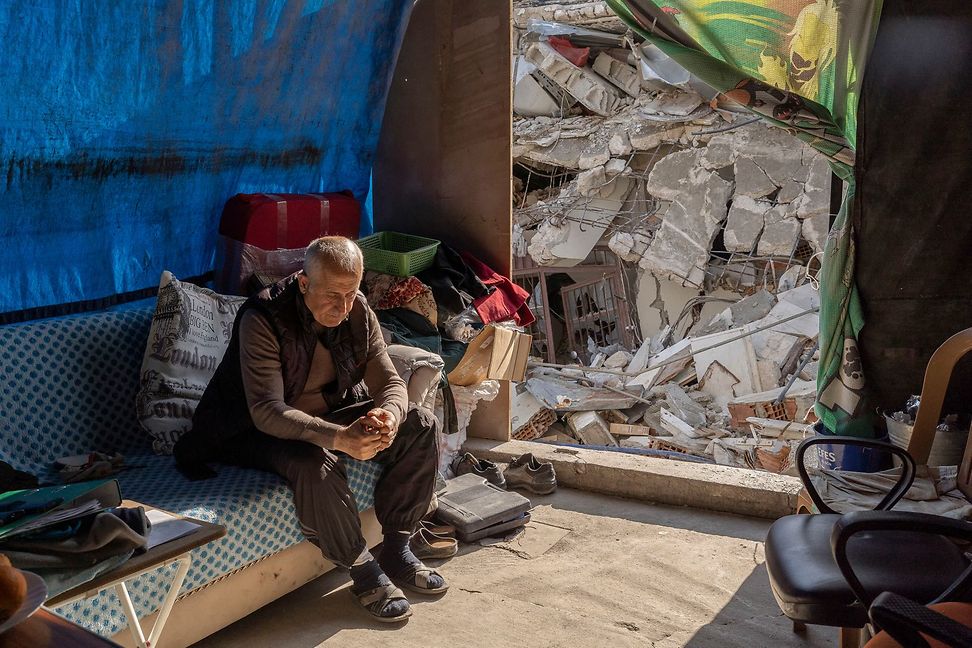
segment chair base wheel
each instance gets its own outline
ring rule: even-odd
[[[797,621],[792,621],[792,631],[795,633],[799,633],[801,634],[807,632],[807,624]]]

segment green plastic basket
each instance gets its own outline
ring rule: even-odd
[[[431,266],[440,242],[434,239],[394,232],[379,232],[357,240],[357,244],[362,251],[365,269],[403,277],[411,276]]]

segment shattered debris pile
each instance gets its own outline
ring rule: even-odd
[[[527,380],[516,387],[513,405],[512,432],[516,439],[621,449],[670,458],[761,469],[777,473],[793,473],[792,457],[797,443],[813,432],[819,301],[817,290],[808,283],[772,296],[763,290],[726,308],[696,334],[671,343],[667,331],[647,340],[634,352],[616,348],[595,348],[591,365],[558,367],[536,362]]]
[[[580,26],[531,18],[525,23],[514,59],[514,117],[513,140],[516,250],[528,253],[538,265],[569,267],[578,264],[602,238],[619,257],[655,275],[698,288],[711,288],[716,281],[731,281],[733,289],[757,287],[752,260],[774,261],[784,270],[797,259],[823,250],[829,225],[831,171],[827,159],[785,131],[755,122],[748,113],[735,112],[732,104],[677,66],[654,46],[634,43],[632,37]],[[544,17],[553,6],[549,3],[519,3],[517,11]],[[746,268],[726,268],[746,258]],[[571,3],[576,9],[604,3]]]
[[[784,130],[768,126],[679,66],[654,45],[640,42],[611,15],[604,2],[525,0],[515,2],[513,168],[514,202],[513,252],[545,286],[532,304],[539,320],[547,323],[545,362],[534,361],[529,378],[517,386],[512,418],[515,438],[592,446],[693,461],[752,467],[775,472],[789,472],[794,445],[809,433],[815,397],[819,301],[814,285],[813,257],[822,252],[829,232],[832,173],[827,159]],[[634,278],[639,296],[614,292],[599,304],[581,303],[550,278],[557,271],[576,282],[604,249]],[[620,344],[570,335],[572,311],[604,312],[626,308],[637,331],[633,344]],[[566,333],[557,340],[556,320],[566,321]]]

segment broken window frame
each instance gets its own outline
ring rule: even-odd
[[[531,293],[531,299],[527,302],[537,321],[532,326],[534,353],[548,362],[557,362],[556,349],[553,343],[552,313],[550,307],[550,295],[547,289],[547,280],[552,275],[567,274],[580,281],[564,286],[561,290],[561,300],[564,291],[604,281],[609,282],[613,311],[618,314],[617,325],[620,330],[620,343],[626,348],[633,348],[640,343],[640,332],[635,307],[629,295],[626,271],[620,259],[607,247],[600,245],[594,248],[584,263],[572,267],[538,266],[529,256],[513,258],[513,281]],[[570,341],[568,346],[581,356],[587,356],[586,339],[577,347]],[[565,317],[565,335],[569,341],[573,340],[573,330],[570,323],[571,317]],[[564,303],[565,315],[572,312]],[[538,299],[535,291],[537,286],[540,290]]]

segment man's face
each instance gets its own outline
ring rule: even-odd
[[[361,278],[360,274],[351,275],[324,269],[318,269],[309,275],[305,272],[298,277],[305,304],[319,324],[326,327],[337,327],[350,313]]]

